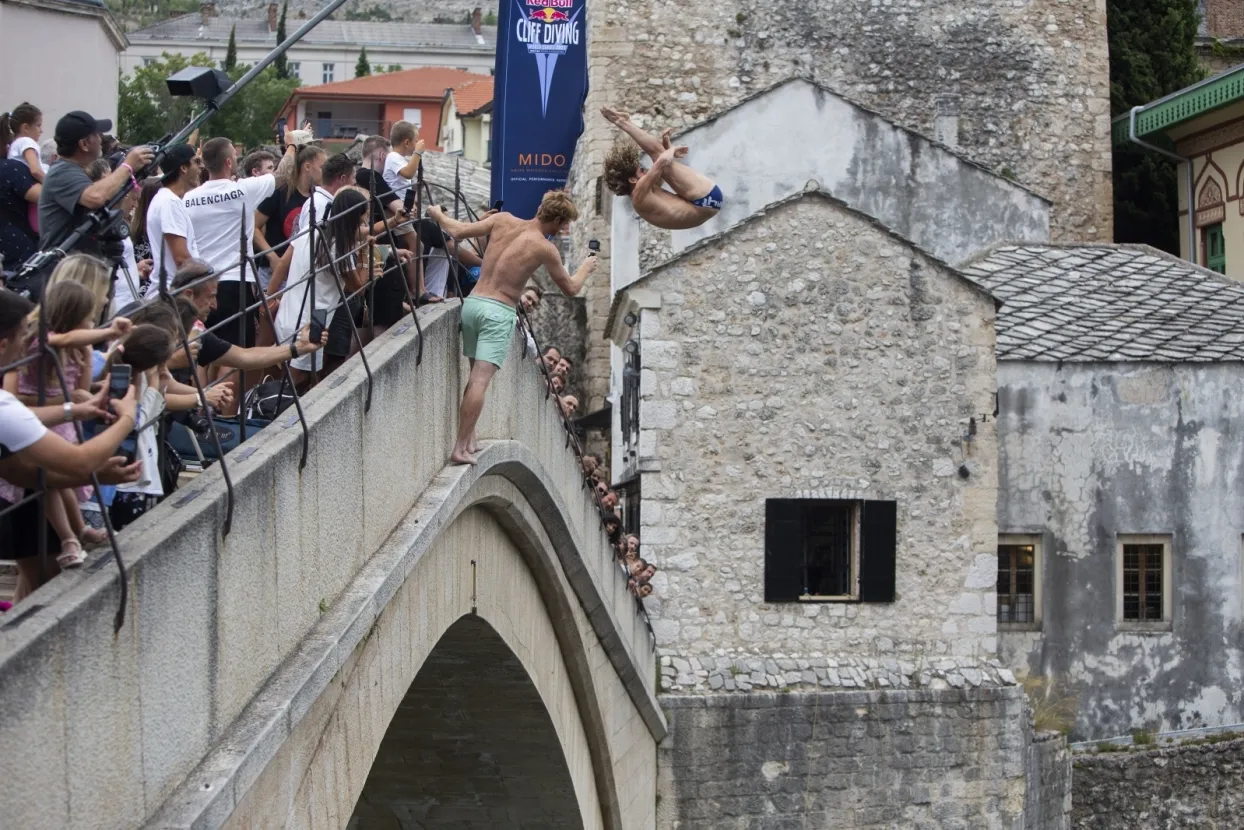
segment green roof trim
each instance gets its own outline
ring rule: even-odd
[[[1244,99],[1244,65],[1209,78],[1144,106],[1136,115],[1136,136],[1141,138],[1166,131],[1172,127]],[[1116,147],[1129,143],[1129,131],[1130,113],[1125,113],[1112,120],[1112,142]]]

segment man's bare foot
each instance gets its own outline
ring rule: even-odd
[[[475,465],[477,462],[473,455],[469,452],[465,450],[460,450],[455,448],[451,454],[450,461],[455,464]]]
[[[668,149],[671,145],[672,128],[666,128],[661,135],[661,141],[664,148]]]
[[[618,125],[630,121],[628,112],[613,109],[608,107],[602,107],[600,111],[603,117],[611,123]]]

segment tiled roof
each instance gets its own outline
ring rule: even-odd
[[[464,82],[453,87],[452,93],[457,111],[459,116],[467,116],[479,110],[492,102],[494,93],[493,77],[483,77],[476,80]]]
[[[497,27],[482,26],[482,43],[468,24],[445,24],[325,20],[312,29],[299,43],[303,45],[344,45],[357,48],[362,46],[413,49],[445,50],[478,53],[495,53]],[[198,12],[163,21],[129,33],[128,37],[133,42],[164,40],[226,44],[235,25],[238,44],[261,43],[276,45],[275,33],[270,31],[266,18],[244,18],[212,17],[204,25]],[[303,21],[288,19],[287,29],[291,34]]]
[[[312,86],[302,86],[295,89],[293,97],[333,98],[338,97],[377,97],[389,99],[406,98],[420,98],[441,101],[448,89],[459,84],[483,80],[491,83],[490,76],[445,67],[422,67],[390,73],[377,74],[341,81]]]
[[[995,246],[959,268],[965,275],[983,285],[1002,302],[997,319],[997,352],[999,359],[1079,362],[1108,361],[1203,362],[1244,360],[1244,285],[1146,246],[1024,244]]]

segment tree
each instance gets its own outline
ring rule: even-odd
[[[235,68],[237,64],[236,25],[235,23],[231,29],[226,56],[222,66],[226,72]]]
[[[288,0],[284,0],[280,17],[278,23],[276,34],[276,41],[278,45],[286,39],[286,18],[287,14]],[[277,78],[284,80],[289,78],[288,62],[284,53],[283,53],[274,61],[273,65]]]
[[[179,54],[164,53],[162,59],[136,69],[133,76],[121,78],[118,99],[118,135],[123,142],[131,144],[154,141],[181,128],[202,107],[202,102],[189,98],[174,98],[168,94],[165,81],[168,76],[190,65],[208,66],[211,58],[201,53],[188,58]],[[298,79],[280,79],[274,67],[269,67],[235,95],[221,110],[206,121],[199,133],[204,138],[223,135],[249,146],[272,144],[274,139],[273,125],[280,108],[299,83]],[[249,65],[238,65],[226,72],[234,82],[249,70]]]
[[[358,59],[356,64],[354,76],[356,78],[367,76],[371,74],[371,68],[368,60],[365,46],[363,46],[360,51]]]
[[[1205,71],[1194,50],[1199,19],[1196,0],[1107,0],[1111,111],[1116,117],[1203,79]],[[1115,242],[1141,242],[1178,254],[1179,248],[1176,163],[1156,153],[1136,146],[1114,148],[1113,160]]]
[[[391,64],[387,67],[386,71],[391,73],[396,72],[402,71],[402,66],[399,64]]]
[[[490,10],[485,16],[483,20],[484,25],[494,26],[498,24],[498,18],[496,12]]]

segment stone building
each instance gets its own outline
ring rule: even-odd
[[[611,196],[611,286],[614,292],[632,283],[641,273],[700,240],[723,231],[770,205],[800,193],[810,182],[950,263],[958,261],[999,241],[1046,241],[1050,234],[1050,201],[983,167],[949,147],[929,139],[825,87],[805,79],[791,79],[763,91],[679,135],[677,140],[694,148],[693,165],[710,171],[728,197],[718,216],[698,228],[669,232],[639,221],[627,198]]]
[[[731,658],[819,656],[902,659],[921,669],[932,659],[977,668],[995,654],[993,595],[996,475],[992,412],[995,386],[993,298],[954,269],[822,191],[809,191],[770,207],[724,234],[704,240],[650,271],[618,296],[613,328],[638,351],[638,418],[620,430],[615,465],[639,494],[643,554],[661,567],[650,612],[661,653],[684,660],[723,658],[718,672],[666,671],[668,688],[709,688],[711,676],[745,688],[774,685],[766,678],[730,677]],[[849,550],[834,567],[835,602],[808,584],[810,572],[786,573],[792,563],[773,559],[778,500],[822,500],[839,512]],[[870,562],[869,527],[882,521],[889,550]],[[867,578],[875,564],[885,584],[869,600]],[[634,387],[622,390],[623,410],[634,402]]]
[[[1024,245],[995,248],[965,266],[963,271],[1002,300],[998,320],[999,572],[997,605],[1002,658],[1010,666],[1045,676],[1077,699],[1076,735],[1096,739],[1127,733],[1134,728],[1171,730],[1244,721],[1244,518],[1239,509],[1244,500],[1244,399],[1244,285],[1145,247]]]
[[[990,169],[1003,172],[1052,201],[1051,228],[1055,240],[1107,240],[1111,238],[1108,56],[1104,2],[1093,0],[965,3],[961,0],[896,0],[886,3],[764,3],[756,1],[666,3],[626,0],[595,8],[588,17],[590,52],[587,128],[577,149],[569,184],[581,204],[594,206],[575,227],[571,260],[577,261],[593,236],[604,241],[602,256],[610,254],[608,200],[601,198],[600,164],[614,138],[614,130],[595,113],[602,104],[616,105],[639,115],[649,126],[686,128],[794,75],[807,76],[863,103],[895,122],[955,146]],[[601,406],[608,389],[609,354],[605,342],[605,322],[612,296],[600,280],[585,291],[590,406]],[[759,144],[735,163],[742,167],[771,149]]]
[[[945,262],[824,191],[811,189],[769,206],[725,232],[694,243],[617,294],[610,328],[627,356],[614,461],[630,472],[628,505],[638,512],[642,555],[660,566],[647,604],[661,659],[661,680],[671,733],[659,750],[659,826],[691,829],[794,826],[795,821],[826,827],[1065,827],[1065,785],[1040,783],[1066,769],[1059,742],[1036,741],[1020,689],[997,659],[996,574],[995,298]]]
[[[1220,72],[1235,67],[1244,61],[1244,6],[1234,0],[1198,0],[1197,6],[1200,17],[1196,42],[1198,55],[1211,72]]]

